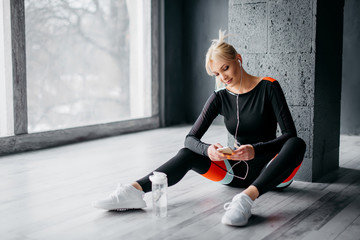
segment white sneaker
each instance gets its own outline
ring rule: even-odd
[[[145,208],[147,203],[143,200],[144,192],[137,189],[131,185],[130,184],[126,185],[119,184],[116,190],[109,195],[108,197],[95,202],[93,203],[93,207],[108,210],[115,210],[122,211],[130,209],[136,209]]]
[[[248,222],[249,217],[250,219],[251,213],[251,208],[254,202],[248,195],[244,193],[241,193],[234,196],[231,202],[224,204],[224,208],[226,211],[224,215],[221,220],[222,223],[227,225],[238,226],[245,226]]]

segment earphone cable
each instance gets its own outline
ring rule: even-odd
[[[243,180],[247,177],[249,169],[248,163],[244,160],[240,160],[232,166],[227,172],[228,172],[228,174],[232,176]],[[237,94],[236,102],[237,108],[237,124],[235,134],[235,144],[238,146],[242,145],[238,142],[237,137],[238,129],[240,120],[239,111],[239,96],[241,91],[241,87],[243,78],[243,71],[242,66],[240,60],[239,61],[239,62],[241,70],[241,76],[239,88],[239,94]],[[240,163],[240,162],[244,162],[245,163],[247,168],[246,173],[244,177],[240,177],[235,175],[229,172],[236,166],[236,165]]]

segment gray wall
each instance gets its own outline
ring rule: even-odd
[[[360,135],[360,96],[359,92],[360,86],[360,34],[360,0],[345,0],[344,17],[343,47],[343,59],[342,88],[341,113],[341,134]]]
[[[261,76],[269,76],[278,80],[284,91],[298,131],[298,135],[306,141],[307,147],[304,161],[296,177],[301,180],[312,181],[317,179],[328,172],[338,167],[341,73],[342,35],[342,8],[343,1],[331,0],[299,0],[285,1],[265,0],[261,1],[251,0],[230,0],[229,15],[229,32],[234,35],[230,41],[243,56],[246,68],[251,74]]]
[[[194,1],[190,0],[182,1],[165,0],[165,95],[165,126],[167,126],[184,123],[193,123],[199,114],[205,102],[214,89],[215,84],[214,79],[208,76],[205,70],[204,64],[205,55],[207,50],[210,45],[210,40],[217,37],[219,29],[227,30],[228,14],[228,0],[198,0]]]
[[[343,14],[344,0],[297,0],[287,1],[265,0],[261,1],[251,0],[230,0],[228,6],[222,1],[187,1],[167,1],[165,23],[166,37],[166,121],[167,125],[182,123],[193,123],[207,98],[214,88],[214,80],[207,75],[204,68],[204,56],[212,38],[216,38],[219,28],[226,29],[226,21],[228,17],[228,29],[233,36],[229,40],[242,55],[246,69],[253,75],[270,76],[278,79],[283,88],[299,134],[307,144],[305,159],[297,176],[298,180],[314,181],[338,167],[340,122],[340,108],[343,36]],[[345,58],[343,78],[353,79],[351,90],[357,89],[359,76],[359,68],[355,67],[357,48],[352,46],[348,53],[351,57]],[[349,38],[344,37],[344,55],[346,55],[346,41],[351,38],[358,43],[359,37],[357,29],[358,24],[351,15],[346,15],[345,21],[351,21]],[[348,92],[343,94],[343,113],[346,113],[344,106],[349,107],[347,111],[353,114],[360,107],[354,103],[354,94]],[[348,0],[346,14],[350,10],[356,15],[359,2]],[[351,115],[352,123],[358,123],[358,116]],[[352,95],[351,103],[345,103],[345,99]],[[345,34],[349,31],[345,22]],[[351,78],[346,76],[352,72]],[[343,91],[347,90],[343,85]]]
[[[189,123],[193,123],[196,119],[201,111],[204,104],[210,95],[214,91],[215,85],[215,79],[207,74],[205,68],[205,55],[211,43],[211,40],[217,38],[219,29],[227,30],[228,26],[228,0],[196,0],[198,1],[187,0],[185,10],[185,21],[184,40],[186,43],[186,47],[184,50],[184,61],[185,63],[183,67],[184,78],[187,85],[186,91],[188,95],[187,104],[186,121]]]
[[[312,137],[313,141],[312,150],[312,175],[315,180],[333,170],[338,168],[339,164],[340,125],[341,89],[342,59],[343,13],[344,1],[338,0],[317,0],[316,17],[315,66],[315,79],[313,120]]]
[[[165,8],[164,25],[165,31],[165,67],[164,92],[165,96],[164,103],[164,122],[165,126],[183,123],[185,122],[185,115],[186,105],[184,102],[185,86],[183,77],[184,75],[182,71],[183,65],[183,50],[184,46],[183,35],[183,24],[184,6],[183,1],[179,1],[165,0]]]
[[[242,55],[246,70],[251,74],[258,76],[268,76],[277,79],[283,89],[293,117],[297,129],[300,137],[305,141],[308,147],[305,156],[304,162],[299,172],[303,179],[307,180],[311,180],[312,176],[312,165],[311,161],[312,149],[312,137],[312,115],[314,104],[313,100],[314,88],[314,70],[315,53],[313,50],[315,46],[315,37],[312,32],[315,32],[314,5],[312,0],[280,1],[267,0],[263,1],[230,0],[229,32],[235,36],[230,41]]]

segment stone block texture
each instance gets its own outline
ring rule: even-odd
[[[268,1],[268,50],[273,53],[306,52],[310,52],[312,44],[311,44],[313,36],[312,35],[313,20],[312,11],[312,0],[280,0],[278,1]]]
[[[235,3],[231,6],[233,8],[229,12],[229,32],[232,34],[230,38],[234,47],[241,53],[248,53],[258,52],[265,53],[267,50],[267,6],[266,2],[258,2],[254,3],[248,3],[244,4],[240,3],[239,4]]]
[[[265,0],[261,1],[241,0],[229,0],[229,41],[237,50],[242,55],[245,69],[251,74],[259,76],[269,76],[278,80],[283,90],[292,114],[299,136],[307,143],[307,148],[304,161],[296,177],[299,180],[312,181],[312,159],[313,151],[312,147],[313,137],[313,119],[315,68],[314,33],[315,25],[315,12],[313,8],[315,0]],[[229,135],[229,144],[233,141]]]

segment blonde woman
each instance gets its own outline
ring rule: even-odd
[[[189,170],[193,170],[209,179],[229,186],[243,188],[242,192],[234,196],[231,202],[224,205],[225,212],[221,220],[225,225],[242,226],[247,225],[253,203],[259,196],[270,190],[289,186],[303,159],[306,147],[304,141],[298,137],[285,97],[278,81],[272,78],[253,76],[246,72],[242,64],[242,57],[233,47],[225,41],[225,32],[219,30],[219,38],[213,41],[206,55],[206,62],[205,66],[208,74],[216,77],[217,84],[226,86],[212,93],[206,103],[200,115],[186,137],[185,146],[171,159],[154,171],[167,173],[169,187],[180,181]],[[143,197],[145,193],[151,191],[150,174],[128,185],[121,185],[108,197],[94,203],[95,207],[108,210],[123,209],[134,209],[147,207]],[[235,146],[230,149],[224,149],[220,143],[205,143],[200,140],[218,114],[223,115],[226,128],[235,137]],[[279,124],[282,134],[276,138],[277,123]]]

